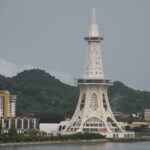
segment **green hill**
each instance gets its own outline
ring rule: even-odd
[[[3,76],[0,75],[0,90],[8,90],[13,93],[17,95],[17,112],[18,114],[23,113],[28,113],[43,112],[52,111],[61,112],[68,116],[71,116],[74,111],[75,108],[78,100],[79,90],[77,87],[71,86],[63,83],[59,81],[59,80],[42,70],[37,69],[33,69],[31,70],[27,70],[22,72],[11,78],[7,78]],[[135,90],[130,88],[126,86],[122,83],[118,81],[116,81],[113,86],[109,87],[109,92],[110,100],[113,110],[122,112],[131,113],[141,112],[144,108],[150,108],[150,92],[140,91]]]

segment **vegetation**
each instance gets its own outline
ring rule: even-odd
[[[39,119],[40,117],[40,122],[43,123],[58,123],[63,120],[65,120],[65,117],[63,113],[59,112],[51,111],[47,111],[49,112],[42,112],[38,114]]]
[[[150,141],[150,137],[135,137],[131,138],[109,138],[107,139],[113,142],[132,142],[145,141]]]
[[[144,120],[143,116],[139,117],[134,117],[130,115],[128,116],[130,117],[122,117],[118,116],[114,117],[118,120],[116,121],[122,122],[126,122],[130,124],[133,122],[143,122]]]
[[[78,88],[65,84],[59,81],[59,80],[45,72],[45,71],[37,69],[33,69],[31,70],[27,70],[20,73],[14,77],[10,78],[6,78],[6,77],[0,75],[0,90],[8,90],[13,93],[17,95],[17,114],[21,115],[25,113],[36,113],[40,114],[42,111],[42,114],[48,111],[50,115],[48,116],[53,116],[56,111],[58,116],[62,116],[62,111],[66,116],[71,116],[77,103],[78,95],[79,91]],[[53,118],[49,118],[49,119],[53,121]]]
[[[150,129],[149,129],[148,125],[143,125],[139,126],[131,128],[130,126],[126,126],[125,130],[126,129],[128,131],[132,131],[140,133],[146,133],[146,134],[150,133]]]
[[[13,93],[17,95],[17,114],[30,113],[37,113],[45,123],[48,120],[48,122],[58,122],[64,119],[64,117],[70,117],[73,113],[77,104],[79,93],[79,88],[65,84],[61,82],[57,79],[44,71],[39,69],[33,69],[31,70],[27,70],[22,72],[11,78],[7,78],[1,75],[0,76],[0,90],[8,90]],[[108,91],[110,99],[110,102],[114,111],[118,111],[131,114],[132,113],[143,112],[143,109],[150,106],[150,92],[134,90],[126,86],[122,83],[118,81],[116,81],[113,86],[110,87]],[[55,120],[53,117],[55,113],[59,119]],[[47,119],[43,117],[45,115],[42,113],[47,113],[48,111]]]
[[[8,136],[13,137],[11,136],[16,136],[17,134],[17,130],[15,128],[11,128],[8,133]]]
[[[77,133],[73,134],[65,135],[58,134],[57,136],[52,136],[54,135],[48,136],[38,135],[38,131],[33,131],[32,134],[29,134],[25,136],[26,135],[19,135],[21,134],[10,136],[8,135],[10,134],[1,135],[0,138],[0,142],[27,142],[44,141],[54,141],[61,140],[59,141],[67,140],[65,141],[70,140],[80,140],[97,139],[101,139],[106,137],[97,133]]]
[[[149,107],[150,105],[150,92],[144,91],[135,90],[126,86],[122,83],[118,81],[116,81],[113,86],[110,87],[108,91],[110,99],[110,102],[114,111],[117,111],[127,113],[129,114],[134,113],[138,113],[143,114],[143,111],[144,109]],[[143,117],[143,115],[140,115],[140,117]]]

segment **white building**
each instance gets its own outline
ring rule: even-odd
[[[40,123],[39,127],[40,131],[43,131],[47,133],[54,133],[59,131],[59,128],[60,124],[58,123]]]
[[[144,120],[149,121],[150,121],[150,109],[145,109],[144,112]]]
[[[92,18],[92,26],[91,24],[89,31],[89,35],[84,39],[87,41],[88,45],[88,53],[86,61],[84,73],[84,77],[76,79],[78,85],[80,89],[80,94],[77,106],[74,114],[72,118],[61,130],[62,133],[67,133],[67,134],[79,132],[90,132],[99,133],[108,137],[129,137],[134,136],[134,133],[128,133],[122,129],[120,125],[116,120],[112,112],[109,102],[107,92],[108,87],[112,85],[111,79],[105,78],[104,73],[102,60],[101,49],[100,44],[103,39],[100,35],[98,30],[98,26],[95,22],[95,9],[93,9]]]
[[[68,120],[64,121],[59,122],[61,123],[40,123],[39,128],[40,130],[45,132],[49,134],[52,133],[55,135],[55,134],[60,133],[61,130],[65,128],[68,122]]]

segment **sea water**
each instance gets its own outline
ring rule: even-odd
[[[109,142],[105,143],[99,143],[85,144],[65,144],[49,145],[44,145],[28,146],[14,146],[4,147],[0,147],[0,150],[150,150],[150,142],[132,142],[128,143],[114,142]]]

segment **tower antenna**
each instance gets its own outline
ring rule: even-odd
[[[95,17],[96,19],[95,14],[95,8],[92,8],[92,24],[95,24]]]

